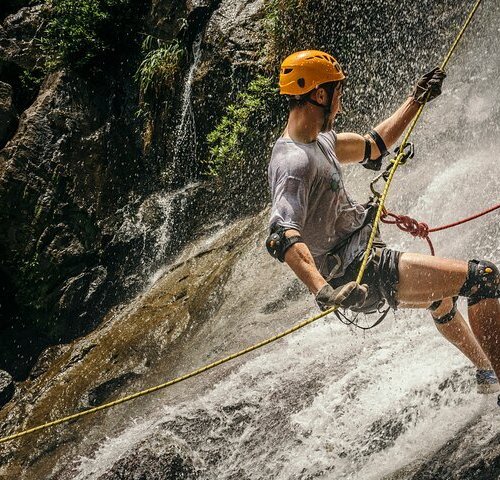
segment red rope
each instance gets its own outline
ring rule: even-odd
[[[381,217],[381,221],[387,224],[394,224],[402,230],[411,234],[412,236],[422,238],[426,240],[430,248],[432,256],[436,254],[432,243],[429,237],[429,233],[435,232],[451,228],[465,223],[480,217],[500,208],[500,204],[499,204],[479,213],[456,222],[437,227],[431,229],[426,223],[418,221],[410,217],[403,215],[399,215],[389,212],[384,207]]]

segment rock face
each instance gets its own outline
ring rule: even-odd
[[[23,88],[22,77],[40,65],[39,43],[32,40],[42,31],[49,12],[45,4],[26,6],[4,19],[0,32],[0,115],[8,120],[0,134],[6,144],[0,152],[0,205],[5,206],[0,214],[0,292],[5,293],[5,300],[0,303],[0,365],[19,378],[25,377],[42,349],[48,345],[66,341],[96,326],[111,306],[136,292],[152,272],[199,230],[217,218],[217,212],[209,210],[210,191],[202,186],[188,187],[189,182],[197,181],[205,167],[206,144],[203,140],[197,145],[179,142],[178,137],[189,138],[192,134],[201,139],[213,128],[226,103],[219,101],[254,68],[245,59],[253,59],[261,40],[247,29],[258,16],[260,2],[246,2],[236,9],[227,2],[205,0],[184,2],[154,1],[145,26],[168,41],[178,37],[187,52],[177,84],[157,116],[151,150],[145,153],[142,147],[141,124],[136,115],[138,108],[138,88],[133,77],[141,59],[138,44],[124,47],[132,60],[120,73],[110,72],[96,79],[86,79],[70,71],[59,71],[46,76],[34,101]],[[179,131],[178,124],[187,124],[194,117],[193,131]],[[196,47],[204,53],[195,66]],[[16,112],[20,120],[15,136]],[[223,37],[227,48],[218,48]],[[230,25],[224,20],[228,14],[232,17]],[[227,81],[219,79],[222,70]],[[7,84],[14,85],[12,94]]]
[[[47,76],[38,99],[22,115],[17,133],[0,153],[0,204],[9,206],[0,216],[0,260],[9,280],[6,288],[15,292],[15,305],[3,312],[2,328],[12,328],[12,317],[19,316],[21,320],[7,342],[26,336],[22,324],[30,330],[36,318],[44,324],[44,336],[35,350],[47,343],[70,337],[96,323],[90,319],[102,316],[111,261],[119,254],[119,246],[106,248],[112,238],[105,229],[114,227],[113,216],[117,209],[124,206],[137,185],[136,178],[142,166],[134,136],[121,137],[118,130],[133,131],[133,116],[126,99],[113,96],[104,99],[106,91],[69,77],[62,72]],[[122,179],[118,172],[126,172]]]
[[[157,449],[153,450],[147,445],[139,447],[136,455],[129,456],[116,463],[108,472],[98,478],[98,480],[119,480],[125,478],[130,478],[131,474],[136,478],[147,478],[150,480],[195,480],[201,477],[194,466],[192,461],[187,454],[185,454],[179,446],[174,445],[163,447],[164,453],[159,456]]]
[[[6,372],[0,370],[0,409],[4,405],[9,402],[12,397],[14,393],[15,388],[12,377]]]
[[[0,146],[3,146],[10,137],[15,129],[15,125],[17,120],[17,116],[13,107],[12,98],[12,87],[8,84],[0,81]]]
[[[139,296],[132,302],[110,313],[99,327],[86,337],[64,346],[51,348],[41,357],[29,380],[20,385],[13,400],[0,411],[0,436],[19,430],[27,419],[31,422],[44,422],[56,412],[78,411],[123,396],[124,392],[138,390],[142,377],[161,368],[166,356],[173,356],[187,336],[201,327],[208,316],[215,312],[223,298],[221,292],[238,256],[253,240],[263,220],[262,216],[238,222],[221,237],[216,237],[209,242],[201,241],[165,271],[148,293]],[[62,438],[73,439],[81,434],[69,428],[65,433],[54,435],[49,431],[33,439],[40,448],[35,455],[0,447],[0,476],[11,479],[14,471],[25,467],[23,458],[41,462],[37,468],[39,478],[51,478],[48,474],[54,466],[50,451],[63,442]],[[191,472],[190,464],[179,452],[166,451],[161,463],[173,476],[160,478],[177,478],[174,472]],[[117,465],[105,478],[122,478],[119,473],[125,468],[142,468],[141,456]],[[84,439],[86,434],[83,428],[80,439]],[[83,420],[82,426],[93,419]]]
[[[41,60],[41,53],[38,42],[36,42],[37,34],[43,26],[48,9],[44,3],[37,5],[25,6],[6,18],[0,28],[0,48],[2,60],[12,62],[24,68],[31,69],[37,65]]]

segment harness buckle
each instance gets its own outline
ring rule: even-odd
[[[414,158],[415,148],[413,142],[408,142],[403,145],[398,146],[394,151],[395,157],[390,159],[389,163],[384,171],[373,179],[370,184],[370,189],[374,197],[380,199],[382,194],[375,189],[375,184],[381,179],[387,181],[391,170],[399,155],[402,155],[398,165],[403,165],[410,159]]]
[[[399,163],[400,165],[404,165],[408,159],[412,159],[414,156],[415,152],[414,143],[412,142],[408,142],[403,145],[398,146],[394,151],[395,155],[397,156],[389,161],[393,164],[401,152],[402,156],[402,157]]]

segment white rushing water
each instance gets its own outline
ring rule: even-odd
[[[175,134],[175,141],[173,151],[172,168],[174,169],[181,165],[186,165],[191,166],[196,164],[197,153],[196,148],[197,143],[196,126],[192,103],[192,92],[194,77],[201,59],[201,44],[202,36],[200,32],[196,38],[192,47],[192,62],[187,73],[184,83],[181,98],[181,111],[178,125]],[[191,180],[193,172],[189,171],[183,173],[187,180]]]
[[[75,479],[93,479],[105,474],[113,465],[135,452],[154,451],[159,457],[173,445],[201,472],[202,479],[381,479],[403,467],[423,461],[479,418],[480,432],[474,439],[477,446],[489,442],[500,429],[500,419],[494,397],[476,395],[473,365],[439,335],[427,311],[397,311],[375,329],[364,333],[340,324],[335,317],[323,319],[289,337],[220,369],[141,403],[145,415],[130,426],[97,445],[94,455],[74,459]],[[498,203],[500,187],[499,141],[500,97],[500,49],[498,27],[485,21],[485,13],[478,19],[449,68],[443,96],[429,105],[413,139],[417,147],[416,159],[399,171],[389,198],[389,209],[419,218],[434,226],[454,221]],[[272,261],[263,248],[263,233],[239,260],[224,290],[225,300],[220,310],[195,333],[182,352],[176,352],[176,363],[169,376],[185,372],[269,336],[316,313],[312,297],[299,287],[287,267]],[[500,217],[497,213],[432,237],[439,255],[460,258],[487,258],[500,264]],[[384,238],[397,249],[427,252],[426,242],[406,236],[393,227],[383,227]],[[348,186],[361,202],[367,191],[368,172],[350,169],[347,174]]]

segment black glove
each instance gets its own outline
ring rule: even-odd
[[[362,307],[368,295],[368,285],[358,285],[356,282],[352,281],[335,289],[328,284],[327,284],[317,293],[315,298],[318,305],[321,310],[324,311],[336,305],[348,308],[351,307]]]
[[[411,95],[416,102],[420,104],[423,104],[428,92],[430,92],[427,98],[427,102],[432,100],[441,94],[441,89],[443,81],[446,76],[446,73],[438,67],[425,74],[418,80],[413,90]]]

